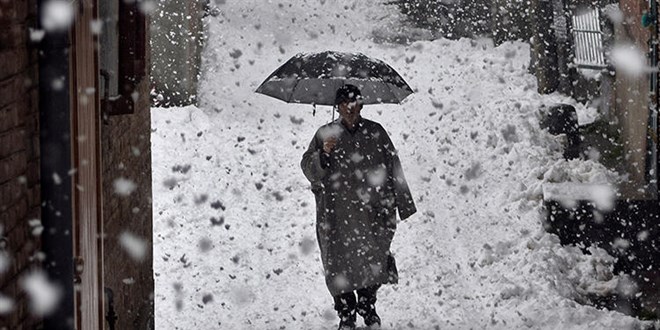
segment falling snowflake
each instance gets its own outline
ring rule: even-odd
[[[73,12],[72,2],[61,0],[52,0],[45,3],[43,9],[41,17],[41,22],[44,29],[48,31],[59,31],[66,30],[72,23],[74,19],[74,10]]]
[[[29,31],[30,35],[30,39],[31,41],[36,43],[41,41],[45,35],[45,32],[47,31],[36,29],[34,29],[30,28]]]
[[[315,248],[316,244],[315,240],[309,237],[304,237],[301,242],[300,245],[301,252],[305,255],[306,255],[310,254],[313,250]]]
[[[157,5],[155,1],[151,0],[144,0],[140,2],[139,3],[139,8],[142,13],[146,15],[148,15],[152,13],[157,9]]]
[[[119,237],[119,241],[121,245],[130,256],[133,259],[137,261],[143,261],[147,254],[147,249],[148,245],[145,240],[129,232],[124,231]]]
[[[95,35],[99,35],[102,31],[103,26],[103,22],[104,21],[96,19],[98,20],[91,20],[90,23],[90,28],[93,34]]]
[[[8,314],[8,313],[12,312],[12,311],[14,307],[14,303],[12,299],[8,297],[1,295],[0,296],[0,315]]]
[[[53,173],[52,177],[53,179],[53,183],[54,181],[55,185],[60,185],[62,183],[62,179],[61,178],[57,173]]]
[[[8,270],[10,266],[10,259],[9,254],[5,251],[0,251],[0,274],[2,274]]]
[[[21,285],[26,292],[29,298],[31,311],[34,315],[45,316],[50,314],[55,311],[62,296],[62,289],[58,286],[48,281],[46,274],[40,271],[36,271],[29,274],[21,279]]]
[[[642,75],[649,71],[647,67],[645,55],[643,53],[640,49],[633,45],[618,45],[613,48],[610,54],[611,60],[616,69],[630,76],[637,77]]]
[[[28,221],[29,225],[32,229],[31,232],[33,236],[40,236],[44,229],[40,219],[33,219]]]
[[[367,182],[372,186],[381,186],[385,184],[387,177],[387,172],[385,168],[382,166],[368,172],[367,177]]]
[[[122,196],[129,196],[137,187],[137,185],[132,181],[128,179],[121,177],[123,178],[119,178],[114,181],[114,185],[115,193]]]

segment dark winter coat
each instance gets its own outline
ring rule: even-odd
[[[316,230],[328,289],[333,296],[376,284],[397,283],[398,277],[390,247],[396,227],[396,208],[401,219],[405,219],[415,213],[416,209],[407,184],[395,149],[387,133],[380,124],[361,118],[352,133],[339,120],[323,126],[316,133],[302,159],[301,166],[305,175],[310,182],[316,198],[317,225]],[[337,144],[329,156],[323,153],[323,140],[329,136],[336,136]]]

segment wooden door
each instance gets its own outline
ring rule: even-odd
[[[98,73],[97,38],[91,28],[97,17],[97,0],[76,0],[72,2],[76,13],[75,23],[71,32],[71,121],[72,135],[71,139],[73,192],[72,196],[73,214],[75,280],[76,292],[74,297],[76,329],[103,329],[103,322],[102,235],[101,221],[102,217],[101,197],[102,193],[100,145],[100,110],[98,92]]]

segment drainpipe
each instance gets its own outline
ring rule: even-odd
[[[650,94],[649,101],[649,112],[647,142],[647,155],[645,179],[649,186],[648,191],[657,198],[658,190],[658,176],[657,172],[658,168],[658,98],[658,72],[650,72],[649,89]],[[658,69],[658,10],[656,0],[649,0],[649,10],[642,18],[642,25],[647,26],[651,29],[651,36],[648,42],[649,50],[649,64],[651,68]]]
[[[74,329],[73,244],[71,191],[72,187],[69,173],[71,169],[70,90],[69,65],[70,40],[68,31],[54,32],[47,31],[40,44],[39,71],[39,113],[40,147],[40,175],[42,207],[41,214],[44,230],[42,236],[42,251],[47,255],[43,265],[51,280],[61,288],[63,294],[57,309],[43,320],[45,329]],[[40,15],[47,0],[38,0],[38,12]]]
[[[653,165],[653,174],[650,182],[655,181],[654,188],[657,200],[658,190],[658,171],[659,167],[658,152],[658,102],[660,95],[660,90],[658,84],[658,72],[652,72],[652,79],[651,90],[653,97],[653,106],[650,119],[653,142],[650,152],[651,158],[655,163]],[[659,57],[658,49],[659,45],[658,44],[660,40],[658,36],[659,31],[658,8],[656,0],[651,0],[651,12],[655,18],[654,21],[654,26],[652,34],[652,67],[658,69],[658,55]]]
[[[660,145],[658,142],[658,136],[660,132],[658,130],[659,119],[658,118],[658,100],[660,96],[660,90],[658,82],[658,72],[654,72],[655,82],[654,86],[655,100],[655,120],[653,121],[654,127],[653,131],[655,134],[656,140],[655,147],[656,147],[653,151],[653,155],[656,161],[654,170],[656,183],[655,182],[656,190],[656,199],[658,199],[658,180],[660,179],[660,175],[657,173],[660,168],[660,159],[658,159],[658,156]],[[658,68],[658,56],[660,56],[658,53],[658,44],[660,41],[659,35],[660,31],[660,24],[658,18],[658,9],[657,2],[653,0],[653,11],[655,14],[655,30],[653,33],[654,43],[655,45],[654,68]]]

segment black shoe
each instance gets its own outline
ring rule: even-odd
[[[340,322],[338,330],[355,330],[356,328],[356,316],[357,315],[353,314],[349,316],[340,316]]]
[[[367,326],[371,329],[379,329],[381,324],[381,320],[379,316],[377,314],[374,307],[373,306],[369,308],[358,308],[357,311],[363,318],[366,326]]]
[[[364,315],[364,319],[365,325],[366,325],[371,329],[380,329],[381,324],[381,320],[379,316],[373,311],[374,312],[369,314],[365,316]]]

